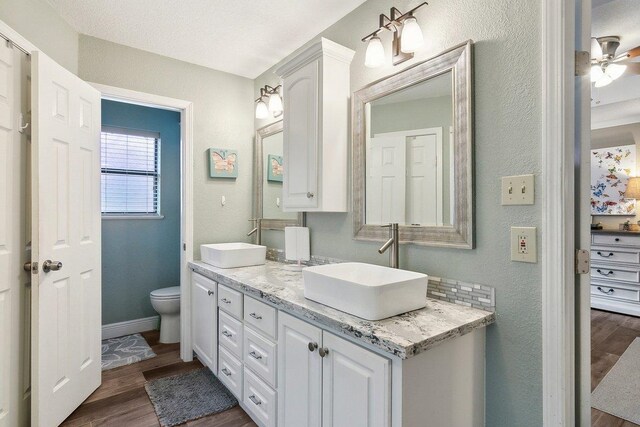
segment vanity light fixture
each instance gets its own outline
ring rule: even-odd
[[[283,105],[281,96],[279,92],[281,85],[273,87],[266,85],[260,89],[260,96],[255,100],[256,104],[256,110],[255,114],[257,119],[264,119],[269,117],[271,113],[275,119],[283,114]]]
[[[397,65],[412,58],[416,50],[421,47],[424,41],[422,31],[414,15],[413,15],[416,10],[429,4],[425,1],[404,14],[393,6],[390,11],[390,17],[384,14],[379,14],[379,25],[378,29],[364,37],[361,41],[368,42],[365,58],[365,66],[372,68],[380,66],[384,63],[384,49],[378,34],[385,30],[393,32],[392,55],[393,65]]]

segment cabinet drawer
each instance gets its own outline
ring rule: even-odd
[[[592,234],[592,243],[595,245],[601,245],[624,246],[640,246],[640,235],[613,234],[612,235],[604,234]]]
[[[220,344],[224,346],[227,350],[238,358],[242,358],[243,332],[243,327],[241,322],[233,318],[221,310],[219,313],[219,326],[218,339]]]
[[[236,318],[240,320],[242,319],[243,307],[243,294],[237,291],[231,289],[223,285],[219,284],[218,287],[218,307]]]
[[[218,363],[219,367],[218,377],[223,384],[240,400],[242,400],[243,380],[243,370],[242,363],[222,347],[219,350],[219,359]]]
[[[268,335],[269,337],[276,338],[277,322],[277,313],[276,309],[254,299],[245,296],[244,301],[244,319],[245,323],[251,325]]]
[[[276,383],[276,344],[263,337],[256,332],[245,326],[244,331],[244,340],[243,361],[246,367],[251,368],[254,372],[271,386],[275,387]]]
[[[628,269],[616,267],[592,266],[591,269],[591,277],[595,279],[606,280],[612,280],[629,283],[640,283],[640,271],[635,269]]]
[[[640,302],[640,289],[629,289],[620,287],[597,284],[591,284],[591,295],[595,295],[608,298],[624,300],[636,302]]]
[[[591,260],[597,263],[606,262],[636,264],[640,264],[640,250],[630,249],[606,248],[591,248]]]
[[[243,403],[246,409],[252,414],[266,427],[276,427],[276,413],[277,409],[276,396],[276,392],[267,385],[248,369],[245,367],[244,372]]]

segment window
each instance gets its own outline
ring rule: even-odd
[[[101,207],[103,216],[159,216],[160,212],[159,199],[160,176],[159,172],[160,156],[160,135],[156,133],[127,129],[103,127],[101,135]]]

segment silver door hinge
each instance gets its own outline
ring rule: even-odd
[[[586,51],[575,51],[575,76],[585,76],[590,73],[591,65],[591,56],[590,52]]]
[[[589,251],[585,250],[576,250],[576,274],[590,274],[590,255]]]

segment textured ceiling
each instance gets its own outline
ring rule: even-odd
[[[600,6],[594,8],[592,12],[592,37],[613,36],[621,36],[620,46],[616,52],[622,53],[629,49],[640,45],[640,1],[636,0],[615,0],[606,2]]]
[[[256,77],[360,5],[364,0],[204,0],[47,0],[72,27],[81,33],[188,62],[251,78]]]

